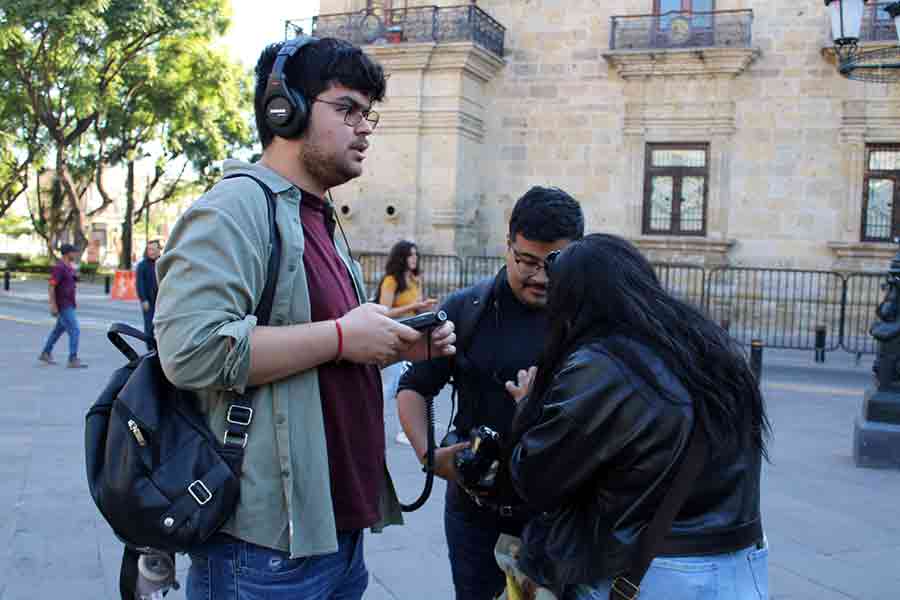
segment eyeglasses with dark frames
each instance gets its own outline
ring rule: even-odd
[[[345,102],[336,102],[324,100],[316,98],[311,101],[310,104],[317,102],[342,108],[344,113],[344,123],[351,127],[357,127],[363,119],[367,119],[373,131],[379,122],[380,116],[378,112],[370,109],[365,109],[360,106],[353,103]]]
[[[514,247],[511,242],[508,245],[511,252],[518,271],[521,276],[526,279],[536,276],[543,269],[549,276],[549,268],[552,263],[558,256],[560,251],[556,250],[549,253],[546,258],[542,259],[526,253],[521,252]]]
[[[549,277],[551,273],[552,266],[558,258],[562,250],[554,250],[545,257],[543,267],[546,273]]]

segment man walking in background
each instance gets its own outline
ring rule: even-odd
[[[152,240],[147,243],[143,260],[137,265],[136,280],[136,291],[141,303],[141,307],[144,321],[144,332],[149,338],[153,338],[154,333],[153,326],[153,319],[155,311],[158,288],[156,272],[156,263],[161,251],[159,240]]]
[[[53,347],[64,332],[68,334],[69,344],[69,355],[67,364],[68,368],[84,368],[88,366],[78,359],[78,349],[80,330],[76,314],[76,283],[78,278],[75,264],[79,254],[78,248],[70,244],[63,244],[60,249],[61,259],[52,269],[49,281],[48,296],[50,313],[57,318],[55,326],[51,332],[39,357],[40,361],[49,364],[57,364],[52,357]]]

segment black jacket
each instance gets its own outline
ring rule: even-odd
[[[542,311],[530,311],[512,304],[515,300],[509,289],[505,267],[494,277],[486,279],[450,295],[441,307],[456,326],[457,352],[453,358],[441,358],[415,363],[400,379],[399,390],[411,389],[426,397],[436,395],[452,379],[457,391],[459,406],[453,424],[460,434],[467,436],[472,427],[486,425],[506,437],[516,408],[504,385],[506,381],[514,379],[517,371],[535,365],[543,347],[547,315]],[[494,360],[483,360],[487,356]]]
[[[139,298],[142,302],[145,301],[150,303],[151,307],[155,307],[158,290],[158,284],[155,269],[155,261],[145,258],[137,265],[136,280],[136,291]]]
[[[567,584],[595,582],[622,573],[631,563],[637,537],[652,517],[676,470],[695,422],[692,400],[686,389],[653,350],[633,340],[616,336],[587,342],[570,355],[558,371],[544,400],[542,414],[512,450],[510,468],[514,486],[529,505],[543,513],[528,523],[523,534],[524,554],[520,562],[524,571],[537,580],[558,590]],[[731,457],[708,462],[674,521],[672,531],[658,554],[679,555],[718,554],[748,547],[761,539],[759,490],[761,453],[749,446]],[[668,394],[664,398],[647,380],[652,376]]]

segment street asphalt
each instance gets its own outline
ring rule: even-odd
[[[141,327],[138,303],[108,300],[101,285],[80,284],[78,313],[82,326],[81,358],[90,368],[73,370],[37,363],[37,355],[54,322],[47,311],[45,283],[13,281],[9,293],[0,289],[0,372],[5,390],[0,407],[0,600],[118,599],[117,581],[121,546],[94,507],[86,486],[83,451],[83,417],[111,373],[124,359],[104,337],[109,322],[122,321]],[[829,353],[824,364],[813,363],[813,352],[770,350],[764,352],[763,387],[776,434],[771,445],[772,464],[765,466],[762,494],[764,523],[770,547],[770,595],[777,600],[886,600],[900,597],[900,471],[855,468],[851,455],[852,427],[865,387],[870,384],[872,356],[857,357],[843,352]],[[444,484],[438,482],[426,507],[407,516],[407,525],[366,537],[366,559],[371,575],[366,600],[453,599],[442,521]],[[392,409],[386,419],[389,466],[404,501],[411,502],[420,492],[424,477],[409,448],[393,441],[398,425]],[[188,559],[179,556],[179,578],[184,581]],[[57,345],[56,358],[65,358],[66,336]],[[442,402],[437,413],[445,421],[447,402]],[[167,596],[174,600],[185,598],[181,590]]]

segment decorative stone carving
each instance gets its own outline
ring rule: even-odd
[[[606,52],[602,56],[610,65],[615,67],[620,77],[626,80],[650,77],[728,76],[735,77],[744,72],[760,53],[758,48],[693,48],[689,49],[615,50]]]

